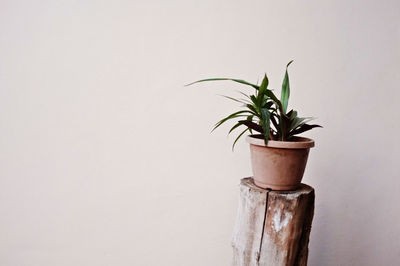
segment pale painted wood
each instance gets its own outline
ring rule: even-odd
[[[309,235],[310,233],[314,209],[314,188],[303,184],[295,191],[291,191],[287,192],[266,190],[256,187],[253,182],[252,178],[245,178],[241,180],[240,189],[240,194],[238,211],[232,239],[233,253],[233,266],[306,266],[307,264]]]

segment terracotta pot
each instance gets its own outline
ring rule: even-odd
[[[253,172],[254,183],[259,187],[264,188],[268,188],[274,190],[293,190],[297,188],[301,182],[306,165],[310,148],[314,146],[314,141],[311,139],[300,137],[294,137],[292,141],[268,141],[266,146],[261,135],[250,135],[245,139],[250,143],[251,161]]]

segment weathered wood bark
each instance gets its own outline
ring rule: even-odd
[[[303,184],[295,191],[274,191],[261,189],[255,186],[252,178],[245,178],[241,180],[240,189],[240,197],[238,211],[232,239],[233,253],[233,266],[307,266],[309,236],[314,212],[314,202],[315,196],[313,187]]]

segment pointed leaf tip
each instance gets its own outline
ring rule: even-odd
[[[232,146],[232,151],[234,151],[234,148],[237,142],[244,133],[250,129],[248,128],[247,128],[239,134],[235,140]]]
[[[222,81],[226,80],[235,82],[243,84],[248,85],[258,90],[259,87],[256,85],[248,82],[244,80],[239,79],[225,78],[206,78],[208,79],[204,79],[193,82],[186,85],[184,86],[189,86],[197,83],[211,81]]]

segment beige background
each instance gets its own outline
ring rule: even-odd
[[[202,1],[0,1],[0,266],[85,265],[117,265],[218,266],[229,265],[231,257],[230,239],[236,212],[239,179],[251,174],[248,145],[242,140],[233,154],[230,149],[233,137],[226,138],[228,125],[213,134],[209,133],[214,121],[238,108],[215,94],[234,95],[239,86],[229,83],[206,84],[187,88],[183,84],[200,78],[218,76],[239,77],[255,82],[267,71],[273,88],[279,89],[287,61],[296,59],[290,70],[292,90],[290,105],[305,116],[316,116],[324,128],[315,130],[306,135],[315,139],[317,146],[312,150],[304,181],[316,188],[316,209],[310,247],[309,266],[378,265],[395,266],[400,264],[400,228],[399,121],[400,3],[396,1]]]

